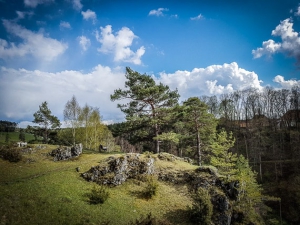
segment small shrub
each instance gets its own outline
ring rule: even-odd
[[[158,181],[157,180],[154,176],[149,175],[147,176],[146,177],[146,186],[143,192],[143,194],[145,198],[150,199],[157,194],[158,185]]]
[[[92,192],[88,194],[90,204],[102,204],[108,199],[110,192],[109,194],[108,188],[103,185],[95,185],[91,191]]]
[[[8,160],[10,162],[18,162],[22,160],[22,156],[21,152],[17,149],[16,148],[2,147],[0,150],[0,155],[4,160]]]
[[[206,225],[211,224],[211,219],[213,212],[213,206],[210,199],[210,196],[207,190],[202,188],[199,188],[195,194],[193,196],[194,203],[191,209],[191,220],[195,223],[193,224]]]

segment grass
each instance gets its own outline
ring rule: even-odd
[[[122,185],[109,189],[110,196],[103,204],[95,205],[89,203],[88,192],[89,194],[95,185],[84,180],[75,169],[80,166],[80,172],[84,172],[95,166],[102,160],[110,156],[109,154],[102,154],[90,152],[86,152],[76,159],[67,161],[55,162],[46,154],[57,146],[47,146],[47,148],[37,151],[31,154],[25,154],[23,161],[16,163],[10,163],[0,159],[0,181],[0,224],[71,224],[108,224],[112,225],[116,224],[125,225],[150,213],[159,219],[166,219],[175,224],[188,224],[186,212],[188,206],[192,204],[191,199],[185,186],[168,185],[162,182],[158,182],[157,194],[152,198],[147,200],[139,194],[145,189],[146,183],[135,180],[128,180]],[[187,168],[191,169],[194,166],[181,162],[167,162],[165,165],[162,161],[156,160],[156,167],[164,166],[169,167]]]
[[[19,132],[8,132],[9,136],[9,141],[12,142],[18,142],[19,140]],[[0,143],[4,144],[6,139],[6,136],[7,132],[0,132]],[[25,141],[27,142],[31,140],[35,140],[34,136],[33,134],[25,133]]]

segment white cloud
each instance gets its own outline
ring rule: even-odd
[[[297,11],[293,14],[296,16],[300,16],[300,6],[298,6]],[[293,11],[292,9],[291,12]]]
[[[135,52],[133,52],[130,48],[134,39],[138,37],[129,29],[130,28],[124,27],[120,30],[114,35],[112,29],[111,25],[107,25],[106,27],[100,27],[101,32],[100,36],[97,30],[96,35],[96,39],[101,43],[101,47],[97,49],[99,50],[98,51],[106,54],[109,53],[113,53],[114,55],[114,61],[119,61],[130,62],[138,65],[141,64],[141,58],[144,54],[145,52],[145,48],[146,47],[142,46]]]
[[[199,14],[199,15],[195,17],[192,17],[189,19],[194,20],[199,20],[204,19],[204,16],[201,14]]]
[[[297,85],[300,86],[300,80],[285,80],[283,76],[279,75],[278,75],[272,80],[275,82],[281,85],[282,88],[287,89],[291,89],[292,87]]]
[[[71,27],[70,23],[65,21],[61,21],[59,26],[61,30],[62,29],[71,29]]]
[[[83,5],[81,4],[81,0],[72,0],[73,8],[78,11],[80,11],[82,9]]]
[[[256,50],[252,50],[253,57],[255,58],[259,58],[263,56],[263,55],[267,55],[269,57],[273,54],[280,50],[281,46],[281,44],[279,43],[275,43],[275,41],[271,39],[267,41],[264,41],[263,43],[263,47],[261,48],[257,48]]]
[[[29,55],[33,55],[36,59],[44,61],[52,61],[58,56],[62,54],[68,48],[67,44],[58,41],[58,40],[47,37],[45,37],[43,33],[38,32],[38,33],[33,32],[21,26],[6,20],[3,20],[3,24],[7,32],[20,38],[22,41],[21,43],[17,44],[13,42],[9,42],[3,39],[0,39],[0,58],[4,59],[8,59],[18,57],[23,57]]]
[[[240,68],[236,62],[233,62],[229,64],[217,65],[212,65],[205,68],[195,68],[191,71],[177,71],[174,73],[160,73],[159,81],[170,86],[173,89],[177,88],[183,100],[188,98],[192,96],[211,95],[217,95],[231,92],[235,90],[241,90],[249,88],[256,88],[261,89],[260,81],[257,74],[253,72],[248,71],[242,68]]]
[[[0,70],[0,96],[6,96],[1,98],[0,118],[7,119],[20,120],[29,121],[33,119],[33,113],[37,111],[39,106],[43,101],[47,101],[53,114],[63,120],[63,110],[66,103],[74,94],[82,107],[86,103],[91,106],[98,107],[105,120],[119,120],[124,118],[123,113],[116,107],[117,103],[110,101],[110,95],[116,89],[124,87],[125,77],[125,71],[102,66],[98,65],[92,69],[90,73],[85,73],[78,71],[67,70],[55,73],[44,72],[39,70],[32,71],[23,69],[14,69],[2,67]]]
[[[163,16],[164,15],[163,12],[165,11],[169,11],[169,9],[167,8],[159,8],[156,10],[151,10],[148,15],[151,16]]]
[[[42,4],[53,2],[55,1],[53,0],[24,0],[24,4],[25,6],[35,8],[37,5]]]
[[[78,37],[79,43],[83,51],[86,51],[91,44],[90,39],[86,38],[88,37],[82,36],[80,36]]]
[[[300,42],[299,33],[294,31],[293,27],[293,23],[291,19],[287,19],[282,21],[281,22],[272,32],[273,37],[274,36],[278,36],[281,38],[281,42],[277,43],[271,39],[267,41],[264,41],[262,47],[252,51],[254,58],[259,58],[263,56],[264,55],[270,56],[273,54],[280,52],[287,56],[296,58],[298,65],[300,62]]]
[[[91,19],[94,23],[96,19],[96,14],[95,12],[90,10],[89,8],[86,12],[82,11],[81,13],[84,19],[87,20]]]

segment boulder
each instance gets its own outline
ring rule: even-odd
[[[106,161],[101,163],[97,166],[93,167],[88,171],[82,174],[82,177],[87,180],[93,182],[100,184],[105,184],[115,186],[119,185],[123,183],[128,179],[133,178],[137,178],[141,175],[154,174],[154,159],[152,158],[141,159],[139,154],[126,154],[125,156],[121,156],[116,158],[111,156]]]
[[[82,155],[82,144],[76,144],[76,145],[72,147],[62,146],[61,148],[61,146],[54,150],[48,155],[52,156],[54,161],[58,161],[72,159],[70,158],[78,157],[81,153]]]

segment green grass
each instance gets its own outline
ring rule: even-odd
[[[187,219],[186,210],[192,203],[186,186],[167,185],[166,183],[158,182],[157,194],[151,199],[146,199],[142,197],[140,193],[145,189],[146,182],[131,180],[126,181],[123,185],[109,189],[110,193],[109,199],[102,204],[96,205],[89,204],[88,192],[89,194],[95,184],[86,181],[80,177],[80,173],[76,172],[76,167],[80,167],[80,172],[84,172],[88,170],[93,166],[98,165],[100,161],[110,156],[109,154],[102,154],[89,152],[83,154],[77,159],[68,161],[54,162],[46,153],[57,146],[49,146],[45,149],[39,150],[34,153],[24,155],[24,159],[18,163],[10,163],[0,159],[0,205],[0,224],[71,224],[108,224],[112,225],[116,224],[127,224],[150,213],[159,219],[166,219],[174,224],[187,224]],[[168,162],[165,165],[162,161],[156,160],[156,166],[176,167],[184,169],[191,169],[195,167],[182,162]]]
[[[19,132],[8,132],[9,136],[9,141],[12,142],[18,142],[19,140]],[[25,133],[25,141],[27,142],[31,140],[34,140],[35,139],[33,134]],[[6,132],[0,132],[0,143],[5,143],[6,136]]]

